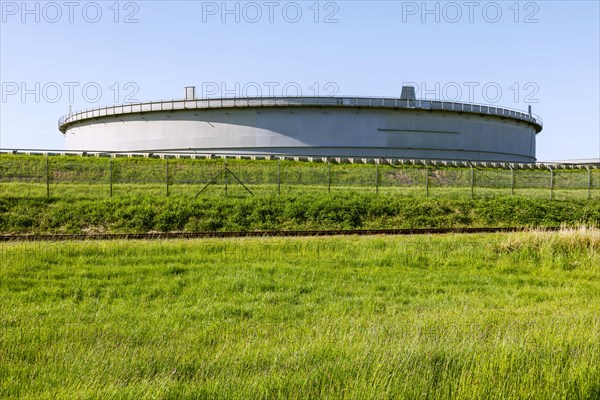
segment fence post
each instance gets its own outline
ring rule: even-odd
[[[587,171],[588,173],[587,188],[588,192],[587,195],[587,199],[590,200],[591,198],[591,170],[589,166],[586,166]]]
[[[552,167],[549,166],[550,174],[550,200],[554,199],[553,198],[554,180],[554,172],[552,168]]]
[[[473,163],[469,162],[470,168],[470,172],[471,190],[471,199],[475,198],[474,197],[474,187],[475,175]]]
[[[278,165],[277,180],[278,194],[280,197],[281,179],[281,159],[278,159]]]
[[[330,194],[331,186],[331,174],[330,161],[328,157],[327,161],[328,169],[328,191]]]
[[[511,195],[514,195],[515,181],[514,169],[509,164],[509,167],[511,171]]]
[[[376,192],[378,195],[379,191],[379,160],[377,160],[375,161],[376,165],[376,174],[375,178]]]
[[[46,153],[45,162],[46,183],[46,197],[48,198],[50,197],[49,186],[49,176],[50,178],[49,164],[48,153]]]
[[[426,197],[429,197],[429,169],[427,163],[426,166],[425,180],[426,192]]]
[[[110,170],[110,196],[112,199],[113,195],[113,157],[111,153],[110,158],[109,164]]]
[[[169,157],[165,156],[166,166],[166,196],[169,197],[169,165],[168,158]]]
[[[223,172],[225,180],[225,196],[228,197],[228,171],[227,162],[227,158],[225,155],[223,159],[224,161],[224,165]]]

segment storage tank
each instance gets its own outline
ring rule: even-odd
[[[65,136],[67,149],[75,151],[121,151],[125,152],[180,151],[228,155],[275,155],[319,157],[349,157],[530,162],[536,162],[535,149],[536,136],[543,128],[541,118],[531,113],[489,105],[420,99],[415,98],[414,87],[404,87],[400,98],[354,97],[265,97],[196,99],[194,87],[186,87],[183,99],[117,105],[71,113],[59,119],[59,129]]]

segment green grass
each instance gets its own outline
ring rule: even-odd
[[[188,199],[199,197],[226,197],[243,198],[251,195],[260,196],[311,194],[336,194],[353,192],[390,195],[408,198],[475,199],[512,196],[533,199],[541,199],[574,200],[600,199],[600,190],[596,188],[590,190],[579,188],[557,188],[551,191],[546,188],[517,188],[513,190],[509,187],[476,187],[472,192],[470,187],[429,186],[431,187],[381,185],[377,188],[363,184],[346,185],[338,184],[327,185],[295,184],[281,184],[278,188],[277,184],[247,184],[249,192],[239,184],[229,183],[226,188],[223,182],[209,186],[203,190],[205,183],[189,184],[170,184],[168,188],[165,183],[113,183],[111,197],[111,185],[106,183],[52,183],[47,186],[43,183],[3,182],[0,186],[0,198],[49,198],[70,200],[145,197],[184,197]]]
[[[52,399],[57,398],[249,398],[566,399],[600,399],[600,232],[591,230],[492,235],[293,239],[257,239],[143,242],[0,243],[0,398]],[[194,200],[194,196],[222,166],[222,160],[169,160],[169,198],[167,194],[165,159],[114,158],[112,168],[112,199],[110,159],[86,157],[49,157],[47,170],[44,157],[0,155],[0,232],[26,234],[116,232],[414,228],[600,225],[599,169],[592,170],[592,200],[588,200],[586,171],[556,171],[551,201],[547,171],[516,171],[512,196],[510,171],[477,168],[472,192],[469,169],[379,166],[376,191],[374,165],[231,160],[228,165],[256,195],[252,197],[230,179],[226,198],[222,179]]]
[[[0,398],[52,399],[57,398],[232,398],[245,399],[344,398],[469,399],[596,399],[600,397],[600,231],[579,230],[554,233],[534,232],[517,234],[277,239],[248,239],[169,241],[30,243],[0,244]]]

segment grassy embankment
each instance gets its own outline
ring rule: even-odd
[[[204,197],[195,199],[154,197],[73,200],[36,198],[32,199],[0,198],[0,232],[16,234],[120,232],[185,231],[191,232],[206,231],[297,230],[308,229],[349,229],[499,227],[523,226],[527,227],[588,226],[600,226],[600,200],[585,200],[555,201],[506,196],[486,199],[440,199],[408,198],[382,194],[349,192],[334,195],[322,194],[253,196],[244,198]]]
[[[194,197],[225,165],[221,159],[192,160],[188,159],[105,158],[99,157],[0,155],[0,233],[52,233],[259,230],[479,227],[496,226],[598,226],[600,219],[600,199],[597,192],[600,169],[592,170],[590,176],[586,170],[562,170],[554,172],[552,192],[548,187],[550,171],[455,168],[323,163],[263,160],[228,160],[227,165],[256,196],[252,196],[231,176],[221,177],[198,197]],[[593,189],[587,189],[588,179]]]
[[[361,164],[310,162],[263,160],[243,160],[229,159],[226,165],[233,174],[218,175],[226,163],[220,159],[197,159],[120,158],[59,156],[4,155],[0,156],[0,197],[15,198],[51,197],[67,199],[150,196],[154,197],[177,196],[192,198],[213,178],[218,178],[201,196],[249,196],[248,192],[236,181],[236,176],[256,195],[292,195],[312,193],[377,192],[404,197],[479,198],[512,195],[533,198],[575,199],[600,198],[600,169],[555,170],[551,175],[549,170],[529,169],[473,168],[439,167],[416,165]]]

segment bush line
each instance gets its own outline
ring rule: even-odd
[[[194,199],[178,197],[167,198],[145,197],[140,198],[84,199],[77,200],[36,198],[28,199],[0,198],[0,232],[5,234],[98,233],[121,233],[231,231],[275,230],[356,229],[449,228],[474,227],[519,227],[600,226],[600,200],[572,200],[566,201],[531,199],[507,196],[481,199],[405,198],[399,196],[349,192],[335,195],[317,194],[231,198],[200,198]]]

